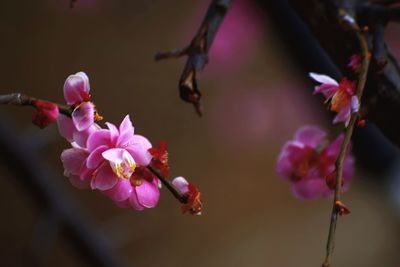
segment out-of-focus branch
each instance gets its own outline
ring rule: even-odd
[[[351,115],[350,121],[346,129],[345,136],[335,165],[336,167],[336,184],[332,210],[331,215],[329,231],[326,249],[326,256],[322,267],[329,267],[334,249],[334,244],[337,221],[338,215],[344,212],[345,207],[341,201],[341,192],[344,161],[357,120],[359,116],[358,112],[353,112]],[[367,40],[364,33],[362,33],[356,21],[348,14],[343,9],[342,11],[341,18],[355,33],[359,42],[361,53],[361,66],[359,74],[356,92],[356,96],[361,106],[361,100],[368,74],[369,68],[369,53]]]
[[[179,83],[179,87],[180,97],[185,101],[192,103],[194,106],[198,115],[202,116],[202,108],[200,100],[201,96],[197,81],[197,76],[200,71],[203,70],[208,61],[208,53],[220,25],[225,15],[231,4],[232,0],[213,0],[210,5],[202,23],[196,34],[189,45],[182,49],[178,49],[168,52],[162,52],[155,54],[155,61],[168,58],[178,58],[187,54],[188,58],[182,73]]]
[[[70,0],[70,8],[73,8],[76,3],[78,0]]]
[[[0,95],[0,104],[4,104],[22,106],[30,106],[35,107],[35,102],[40,99],[35,98],[24,94],[18,93],[12,93],[10,94]],[[71,116],[72,111],[70,107],[63,105],[57,104],[60,113],[61,113],[67,116]],[[45,100],[40,100],[43,101]]]

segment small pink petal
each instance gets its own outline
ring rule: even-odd
[[[88,95],[89,93],[90,88],[89,84],[89,80],[86,74],[82,72],[78,72],[78,73],[69,76],[65,82],[64,87],[64,97],[68,105],[72,105],[86,101],[82,96],[83,95]]]
[[[300,128],[296,133],[294,139],[312,148],[316,148],[326,137],[326,132],[317,126],[308,125]]]
[[[127,200],[130,196],[132,192],[132,186],[129,180],[127,179],[120,179],[117,183],[112,189],[104,191],[102,192],[116,202],[121,202]]]
[[[310,72],[309,75],[312,79],[322,84],[326,84],[338,86],[339,85],[337,81],[330,77],[326,75],[314,73]]]
[[[65,176],[78,175],[79,175],[81,167],[86,159],[88,155],[88,152],[82,149],[73,148],[69,148],[71,149],[64,150],[61,155],[61,160],[63,164],[65,170],[64,173]]]
[[[90,127],[94,122],[94,116],[95,110],[94,105],[90,102],[84,102],[77,107],[76,107],[71,116],[75,126],[78,131],[82,131]]]
[[[118,177],[115,174],[111,168],[112,167],[108,164],[103,164],[98,170],[98,172],[96,176],[92,179],[91,184],[92,189],[98,189],[102,191],[108,190],[115,186],[118,181]]]
[[[152,208],[156,206],[158,202],[160,195],[160,194],[157,183],[153,182],[150,182],[146,180],[143,180],[142,184],[139,186],[134,187],[134,191],[136,192],[138,201],[141,206],[148,208]]]
[[[62,114],[61,113],[59,117],[58,115],[57,122],[58,128],[60,135],[66,139],[71,142],[73,139],[73,134],[76,129],[72,120],[72,119]]]
[[[189,184],[184,177],[177,177],[173,179],[172,184],[183,194],[187,193],[189,191],[188,186]]]
[[[121,124],[119,128],[119,136],[117,141],[117,145],[120,146],[125,145],[129,143],[133,137],[134,133],[134,129],[131,121],[129,115],[126,115]]]
[[[86,164],[87,168],[93,169],[97,168],[104,159],[102,155],[102,153],[108,149],[109,149],[109,147],[104,145],[98,147],[89,154],[91,155],[88,156]]]
[[[110,133],[109,130],[104,129],[96,131],[89,136],[87,142],[87,148],[90,152],[94,150],[98,147],[104,145],[111,147]]]

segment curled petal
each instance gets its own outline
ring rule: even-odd
[[[94,124],[95,110],[93,103],[89,102],[84,102],[77,107],[76,107],[71,116],[75,126],[78,131],[82,131],[85,130]]]
[[[69,76],[65,82],[64,87],[64,97],[68,105],[73,105],[86,101],[88,101],[90,88],[89,84],[89,80],[87,76],[84,72],[79,72],[77,73]]]
[[[108,190],[114,187],[117,183],[118,182],[118,178],[114,173],[109,164],[103,164],[99,169],[96,176],[92,179],[91,184],[91,188],[94,189],[98,189],[102,191]]]
[[[143,180],[142,184],[133,188],[136,193],[139,204],[146,208],[152,208],[156,206],[158,202],[160,195],[160,193],[158,187],[158,183],[157,179],[153,179],[155,180],[150,182],[146,180]]]
[[[125,161],[128,156],[129,158],[129,152],[126,150],[122,148],[112,148],[103,152],[102,155],[104,158],[105,159],[111,162],[117,163],[121,163]]]
[[[352,113],[357,113],[359,111],[360,105],[359,101],[357,96],[352,96],[351,99],[351,109]]]

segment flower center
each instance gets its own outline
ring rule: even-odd
[[[110,161],[110,165],[115,174],[120,178],[130,179],[135,170],[136,166],[135,162],[131,155],[126,150],[123,154],[123,160],[121,161]]]

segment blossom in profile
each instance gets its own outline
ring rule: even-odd
[[[335,162],[337,159],[344,136],[341,135],[331,142],[328,141],[326,132],[315,126],[304,126],[297,131],[293,140],[287,142],[282,149],[277,161],[276,170],[278,175],[287,181],[291,183],[293,192],[296,197],[303,199],[314,199],[331,196],[335,188]],[[352,177],[353,171],[353,158],[350,154],[350,148],[345,157],[344,163],[342,188],[345,190],[349,187],[349,183]]]
[[[201,215],[202,209],[201,194],[198,190],[196,186],[189,182],[183,177],[176,177],[172,182],[172,184],[183,194],[186,203],[182,206],[182,213],[189,212],[194,215]]]
[[[344,78],[338,83],[337,81],[326,75],[314,73],[309,73],[310,77],[314,80],[320,83],[320,85],[316,86],[313,93],[322,93],[326,99],[327,102],[330,101],[330,110],[336,112],[337,114],[332,122],[335,123],[343,122],[347,125],[350,119],[352,111],[355,112],[359,111],[351,108],[355,106],[359,106],[358,99],[355,95],[356,83],[347,79],[348,78]]]
[[[49,125],[50,124],[56,122],[56,121],[59,116],[59,110],[58,106],[54,103],[40,100],[37,99],[33,101],[33,104],[36,109],[32,116],[32,122],[40,128],[42,129]]]

